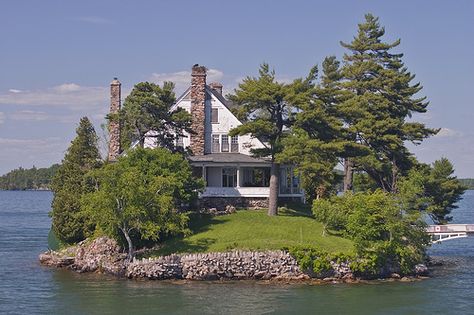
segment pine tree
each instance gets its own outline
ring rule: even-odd
[[[230,96],[231,100],[238,105],[235,112],[243,124],[231,130],[230,135],[247,134],[259,139],[266,143],[266,147],[261,149],[253,149],[252,152],[255,156],[270,158],[271,164],[269,203],[268,215],[272,216],[277,214],[280,169],[280,165],[276,158],[283,148],[283,140],[286,136],[287,130],[291,125],[292,108],[294,107],[294,103],[302,100],[300,91],[297,91],[298,88],[305,88],[308,82],[296,81],[292,84],[286,84],[277,82],[275,78],[275,72],[271,70],[268,64],[265,63],[260,66],[258,77],[246,77],[235,91],[235,94]]]
[[[123,127],[122,132],[122,148],[128,148],[135,141],[139,141],[142,147],[144,143],[145,135],[154,138],[158,146],[167,148],[173,151],[176,149],[175,140],[177,137],[182,136],[184,131],[191,133],[191,116],[187,111],[181,108],[170,110],[176,100],[174,89],[174,84],[171,82],[165,82],[162,87],[156,84],[148,82],[142,82],[135,85],[132,91],[126,98],[122,109],[120,115],[121,122]]]
[[[283,161],[295,164],[302,179],[302,185],[309,200],[318,199],[329,195],[335,188],[340,176],[335,172],[335,168],[340,158],[363,154],[364,150],[348,136],[341,118],[338,112],[338,105],[341,101],[343,95],[338,86],[342,77],[340,69],[340,64],[335,57],[326,57],[322,64],[323,72],[319,84],[315,85],[311,83],[310,86],[298,89],[300,99],[304,98],[304,101],[294,102],[297,106],[291,136],[285,140],[285,148],[280,156]]]
[[[90,170],[101,166],[101,161],[97,143],[98,139],[93,126],[87,117],[82,117],[76,131],[76,138],[72,141],[58,170],[52,181],[51,188],[54,193],[54,197],[52,203],[52,210],[50,214],[52,218],[52,228],[58,238],[67,243],[74,243],[82,240],[86,237],[89,230],[87,221],[81,213],[80,201],[83,194],[89,191],[91,188],[85,180],[85,174]]]
[[[390,52],[400,44],[400,39],[390,44],[382,41],[385,31],[380,25],[377,18],[370,14],[366,14],[364,23],[359,24],[358,33],[350,43],[341,42],[342,46],[350,51],[344,55],[344,64],[342,69],[343,81],[340,86],[345,91],[345,98],[339,107],[339,111],[343,116],[349,132],[354,136],[354,141],[364,145],[372,152],[368,155],[354,160],[356,167],[363,170],[376,181],[380,188],[386,191],[395,192],[398,177],[406,173],[413,165],[413,160],[411,154],[405,146],[405,140],[418,144],[426,138],[436,133],[437,130],[426,128],[424,124],[406,121],[414,113],[425,113],[428,105],[425,97],[416,97],[417,93],[421,91],[422,87],[419,83],[411,84],[415,76],[409,72],[402,61],[403,54]],[[352,165],[349,166],[348,172],[352,172]]]

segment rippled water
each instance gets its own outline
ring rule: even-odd
[[[99,275],[80,275],[68,271],[52,269],[40,266],[37,261],[38,254],[47,249],[47,237],[50,225],[48,213],[52,196],[50,192],[10,192],[0,191],[0,314],[265,314],[269,313],[286,314],[474,314],[474,237],[450,241],[435,246],[430,250],[433,255],[440,256],[448,263],[436,270],[434,278],[413,283],[398,283],[376,282],[368,284],[302,285],[267,284],[256,282],[234,282],[218,283],[196,282],[191,283],[123,280]],[[474,191],[469,191],[454,214],[455,221],[461,223],[474,223]]]

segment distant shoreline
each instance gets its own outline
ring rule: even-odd
[[[51,192],[52,190],[48,188],[49,189],[0,189],[0,191],[46,191]]]

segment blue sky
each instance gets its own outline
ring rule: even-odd
[[[335,55],[340,58],[344,52],[338,41],[350,41],[365,13],[370,12],[380,17],[381,24],[386,27],[386,41],[402,38],[398,51],[405,53],[404,60],[409,69],[424,86],[422,93],[430,100],[429,113],[415,117],[429,126],[442,128],[440,134],[411,149],[423,162],[431,162],[443,156],[453,161],[459,177],[474,177],[474,102],[472,98],[474,65],[474,1],[468,1],[252,1],[71,1],[2,1],[0,15],[0,175],[16,167],[46,166],[60,161],[71,140],[80,117],[86,115],[92,118],[101,136],[100,124],[108,109],[108,84],[115,75],[121,80],[125,95],[137,81],[176,81],[178,94],[188,84],[191,65],[198,63],[210,68],[209,80],[221,81],[226,91],[231,91],[245,75],[256,75],[259,64],[265,61],[274,67],[281,80],[288,80],[305,75],[314,64],[320,64],[326,55]]]

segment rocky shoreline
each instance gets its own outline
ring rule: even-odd
[[[323,275],[318,275],[306,270],[301,270],[295,258],[285,251],[265,251],[261,252],[245,251],[237,251],[218,253],[186,254],[176,254],[154,258],[135,259],[129,263],[126,258],[126,254],[122,253],[116,241],[105,236],[91,241],[84,241],[75,246],[59,251],[48,251],[39,256],[40,264],[60,268],[67,268],[81,273],[86,272],[99,272],[132,279],[167,280],[261,280],[296,281],[344,282],[348,283],[359,282],[364,279],[355,277],[348,264],[344,262],[331,262],[331,270]],[[415,277],[402,277],[396,273],[392,273],[388,278],[404,281],[410,281],[427,275],[428,271],[427,266],[419,265],[415,271]]]

